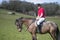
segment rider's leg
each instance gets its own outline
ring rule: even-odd
[[[39,24],[45,20],[45,18],[41,18],[37,21],[37,25],[41,25]]]
[[[46,19],[44,18],[40,18],[37,22],[37,27],[38,25],[37,29],[39,30],[36,31],[41,33],[41,29],[40,31],[41,27],[40,23],[44,21]]]

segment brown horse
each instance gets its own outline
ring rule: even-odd
[[[25,18],[21,17],[21,18],[16,19],[15,23],[19,32],[21,32],[22,28],[22,24],[25,24],[27,28],[27,30],[31,33],[32,37],[32,40],[37,40],[36,34],[37,32],[36,31],[38,27],[37,27],[36,23],[35,19],[36,20],[35,18]],[[43,22],[42,25],[41,30],[40,28],[41,34],[49,33],[53,39],[54,40],[58,40],[59,29],[58,28],[57,24],[51,21],[46,21],[48,22]]]

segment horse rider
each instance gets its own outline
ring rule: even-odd
[[[42,8],[41,4],[37,4],[38,8],[38,9],[37,13],[38,11],[37,15],[37,19],[36,17],[37,22],[37,26],[40,27],[42,21],[43,22],[45,19],[45,11],[43,7]]]

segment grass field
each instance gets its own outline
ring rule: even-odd
[[[15,19],[21,17],[21,16],[24,17],[33,17],[31,16],[25,15],[16,13],[16,15],[8,15],[8,13],[9,11],[1,9],[0,10],[0,40],[31,40],[31,36],[29,32],[27,31],[26,30],[25,26],[23,24],[23,28],[22,32],[18,32],[18,31],[15,25]],[[51,36],[48,34],[37,34],[37,36],[38,40],[52,40]],[[54,17],[48,18],[47,16],[46,20],[48,20],[56,22],[58,25],[59,27],[60,25],[60,18],[56,17]],[[60,30],[60,27],[59,28]]]

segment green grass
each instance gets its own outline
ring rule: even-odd
[[[31,16],[25,15],[16,13],[16,15],[8,15],[8,13],[9,11],[1,9],[0,10],[0,40],[31,40],[31,34],[27,31],[26,30],[25,26],[23,24],[23,28],[22,32],[18,32],[17,27],[16,29],[15,22],[16,18],[23,17],[33,17]],[[38,40],[52,40],[51,36],[48,34],[37,34],[37,36]],[[59,27],[60,25],[60,19],[58,18],[53,17],[49,18],[46,18],[46,20],[48,20],[56,22],[58,25]],[[59,28],[60,30],[60,27]]]

